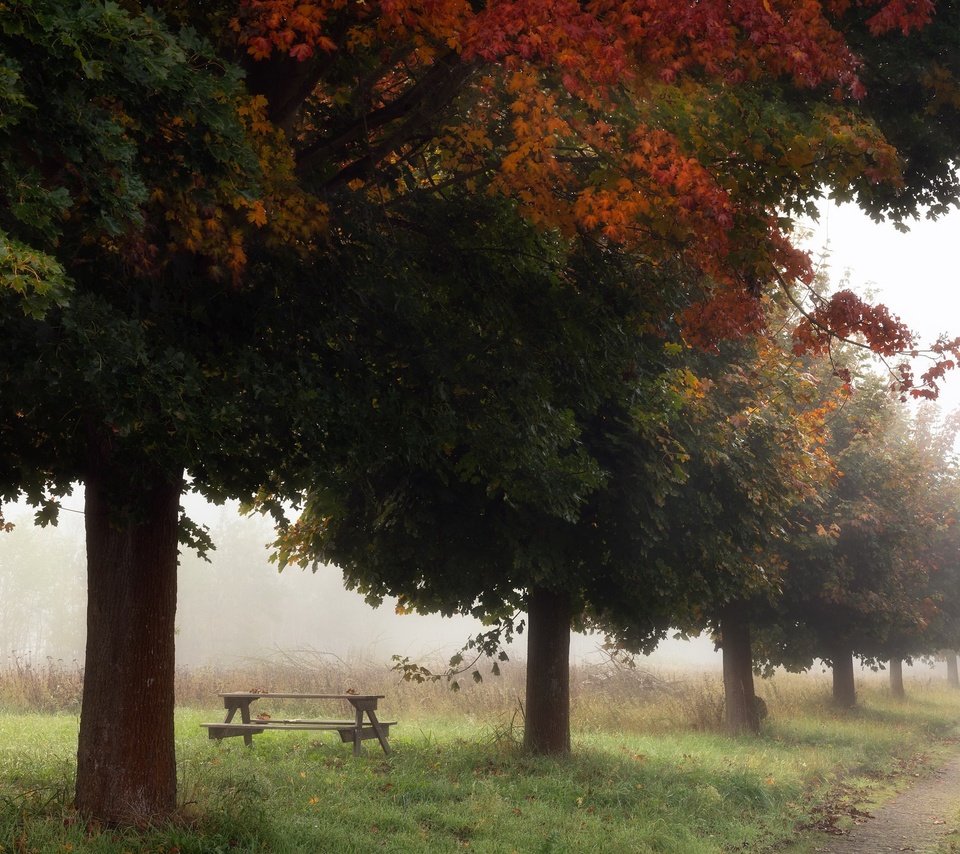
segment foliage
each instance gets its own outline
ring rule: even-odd
[[[931,55],[916,33],[932,30],[942,39],[950,31],[928,3],[872,2],[848,3],[700,3],[690,7],[654,0],[631,6],[526,1],[473,6],[457,0],[433,3],[428,11],[407,2],[364,4],[265,2],[217,3],[200,15],[172,0],[161,5],[173,21],[187,20],[215,39],[227,56],[245,55],[249,87],[264,98],[265,116],[290,133],[297,173],[306,189],[325,195],[334,222],[348,224],[358,208],[458,185],[472,192],[485,189],[513,198],[530,221],[569,234],[584,232],[660,259],[677,257],[712,277],[716,291],[684,319],[690,338],[706,343],[757,330],[763,310],[752,285],[779,271],[788,282],[809,280],[809,263],[789,245],[787,213],[808,212],[825,187],[839,198],[869,197],[879,183],[898,184],[902,161],[874,124],[874,110],[859,110],[861,61],[844,41],[848,33],[866,47],[866,33],[903,54]],[[945,143],[937,153],[945,165],[955,152]],[[916,104],[932,104],[935,95],[925,89]],[[924,132],[916,124],[904,141]],[[864,306],[864,323],[872,323],[872,311]]]
[[[780,595],[784,567],[775,552],[794,507],[816,495],[831,475],[832,463],[824,448],[824,423],[837,403],[804,365],[782,349],[775,339],[759,339],[751,345],[730,346],[716,359],[688,354],[689,368],[699,374],[694,397],[675,429],[676,440],[683,449],[683,479],[663,500],[664,529],[655,536],[646,531],[634,572],[636,588],[644,594],[672,582],[672,593],[667,597],[670,625],[695,633],[716,625],[720,610],[729,602],[768,601]],[[618,616],[611,626],[619,642],[631,647],[636,618],[627,611]],[[632,485],[634,494],[643,490],[643,482]]]
[[[347,581],[378,603],[387,594],[400,595],[405,606],[430,611],[471,613],[486,618],[506,617],[520,606],[523,588],[543,578],[555,585],[581,585],[582,566],[597,557],[595,536],[575,547],[591,530],[583,509],[617,469],[597,454],[605,432],[632,430],[654,437],[662,430],[658,405],[666,413],[681,402],[683,373],[670,374],[671,357],[660,341],[642,331],[649,315],[648,291],[656,300],[662,273],[598,248],[567,256],[562,244],[529,228],[503,203],[460,199],[418,218],[422,231],[388,247],[403,276],[389,288],[389,301],[369,301],[354,334],[359,347],[365,334],[376,341],[376,360],[367,356],[370,408],[345,457],[326,456],[309,476],[314,488],[306,510],[281,539],[280,562],[332,561],[345,569]],[[675,476],[666,440],[645,445],[652,486]],[[441,267],[433,261],[435,241],[442,232],[447,250]],[[573,547],[579,555],[574,563],[565,557]]]
[[[135,268],[150,268],[189,246],[183,229],[191,210],[242,203],[258,194],[258,166],[236,112],[243,98],[239,72],[224,66],[189,30],[173,35],[152,15],[131,16],[116,3],[55,3],[44,0],[17,0],[0,11],[0,72],[4,79],[4,106],[0,132],[2,264],[4,286],[22,293],[30,283],[33,294],[26,308],[35,315],[45,306],[65,302],[67,280],[76,264],[91,264],[99,251]],[[158,230],[154,243],[168,242],[165,259],[157,258],[158,248],[145,239],[148,228]]]
[[[958,181],[955,142],[960,124],[960,101],[958,97],[960,30],[960,5],[939,0],[934,5],[930,25],[921,28],[905,39],[897,38],[893,32],[878,38],[870,29],[863,10],[850,7],[846,10],[844,30],[852,47],[864,60],[860,75],[866,89],[861,109],[874,120],[886,139],[897,151],[902,164],[901,179],[893,184],[878,183],[857,193],[857,203],[876,218],[887,216],[904,228],[906,222],[923,214],[934,219],[946,213],[957,204]]]

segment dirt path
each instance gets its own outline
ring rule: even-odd
[[[915,784],[873,811],[845,835],[826,839],[813,850],[824,854],[883,854],[887,852],[932,852],[954,827],[960,803],[960,755],[956,755],[942,767],[918,780]]]

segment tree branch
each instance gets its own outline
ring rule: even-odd
[[[323,183],[328,188],[339,185],[366,174],[387,154],[415,136],[455,99],[475,66],[471,63],[463,63],[455,52],[449,52],[438,60],[426,75],[393,101],[360,118],[333,138],[319,141],[301,151],[297,159],[297,169],[302,177],[322,165],[341,158],[353,143],[360,143],[376,131],[399,120],[401,125],[365,154],[342,167],[338,173]]]

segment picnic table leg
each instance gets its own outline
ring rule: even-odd
[[[367,715],[380,743],[385,755],[389,755],[391,751],[386,733],[384,731],[373,710],[367,710]]]
[[[224,722],[230,724],[238,708],[241,714],[241,722],[247,724],[251,723],[250,710],[251,699],[246,699],[230,698],[228,696],[225,700],[225,705],[228,711]],[[246,746],[252,746],[252,734],[246,731],[243,735],[243,739]]]
[[[241,721],[246,724],[251,723],[250,708],[251,699],[240,700]],[[243,736],[244,742],[246,746],[252,746],[252,733],[245,732]]]
[[[353,756],[359,756],[361,752],[361,733],[363,721],[363,717],[364,711],[360,708],[355,708],[355,724],[353,748]]]

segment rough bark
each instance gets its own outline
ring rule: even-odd
[[[958,672],[958,660],[956,651],[950,650],[944,652],[947,668],[947,675],[949,687],[960,688],[960,672]]]
[[[902,658],[891,658],[889,662],[889,670],[890,688],[892,696],[899,699],[903,699],[906,697],[903,680]]]
[[[531,753],[543,755],[562,755],[570,752],[570,716],[569,661],[571,607],[570,596],[535,587],[528,590],[527,662],[524,746]]]
[[[834,647],[832,658],[833,686],[833,697],[834,703],[842,708],[853,708],[856,704],[856,693],[854,677],[853,657],[850,647],[842,643],[837,643]]]
[[[115,475],[101,455],[86,479],[85,515],[88,577],[87,640],[78,751],[76,806],[85,818],[109,824],[147,824],[169,817],[176,805],[176,778],[174,732],[174,637],[175,629],[178,509],[183,477],[144,476],[134,487]],[[127,497],[135,512],[121,510]]]
[[[724,714],[725,727],[730,734],[759,733],[760,723],[758,703],[755,693],[750,626],[742,608],[732,605],[723,610],[720,621],[720,632],[722,653],[724,692],[725,697]]]

